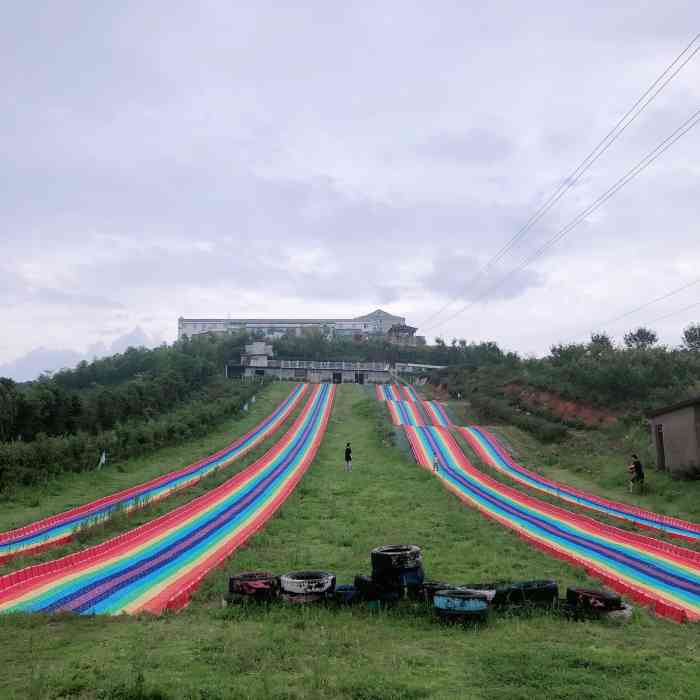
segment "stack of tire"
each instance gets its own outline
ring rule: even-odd
[[[270,572],[243,572],[233,576],[229,580],[229,590],[226,600],[230,603],[243,603],[247,602],[268,603],[276,599],[279,591],[279,578]]]
[[[557,604],[559,592],[558,585],[554,580],[534,580],[519,582],[500,582],[477,584],[464,584],[457,587],[461,590],[475,592],[486,596],[492,606],[497,608],[514,607],[552,607]]]
[[[418,546],[407,544],[377,546],[371,553],[372,576],[355,576],[355,588],[358,596],[363,600],[368,602],[395,603],[406,597],[414,598],[418,596],[424,581],[424,574],[421,551]]]
[[[326,571],[296,571],[285,574],[280,577],[280,597],[286,602],[292,604],[307,604],[325,601],[332,599],[334,595],[336,584],[336,576]]]
[[[621,597],[615,593],[607,590],[570,587],[567,591],[566,599],[560,602],[560,609],[565,616],[575,620],[579,620],[603,617],[619,621],[627,621],[631,617],[632,607],[622,601]]]

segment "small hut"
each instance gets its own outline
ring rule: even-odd
[[[649,415],[650,426],[657,457],[657,468],[670,471],[679,476],[700,476],[700,396],[653,411]]]

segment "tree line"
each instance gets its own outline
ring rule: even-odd
[[[145,348],[130,348],[123,353],[90,362],[82,362],[74,369],[66,369],[51,375],[44,375],[36,381],[18,384],[7,378],[0,378],[0,442],[13,440],[32,441],[42,434],[53,437],[81,432],[92,434],[111,429],[122,421],[138,418],[151,419],[197,396],[215,377],[221,376],[225,362],[232,356],[240,354],[247,339],[245,335],[201,336],[150,350]]]
[[[623,344],[617,347],[607,333],[596,333],[586,342],[553,345],[547,357],[539,358],[524,358],[512,353],[499,352],[491,344],[465,345],[455,342],[455,352],[461,351],[463,359],[433,374],[432,381],[445,387],[454,396],[463,395],[484,420],[499,420],[519,425],[547,442],[565,438],[566,422],[539,406],[525,404],[516,392],[509,392],[504,389],[513,384],[549,391],[563,398],[613,410],[633,421],[640,419],[650,410],[700,394],[700,324],[694,324],[685,329],[681,346],[674,349],[659,345],[657,333],[642,326],[625,334]],[[570,427],[584,427],[579,421],[569,421]]]
[[[193,438],[205,435],[224,420],[240,413],[243,405],[261,388],[259,384],[246,384],[220,379],[209,384],[207,390],[199,399],[190,401],[176,409],[150,420],[134,419],[118,423],[114,428],[93,434],[78,432],[68,435],[51,437],[42,432],[32,441],[16,441],[0,443],[0,492],[8,493],[18,485],[31,485],[43,483],[61,473],[90,471],[97,467],[102,450],[106,452],[109,464],[145,454],[160,448],[174,445]]]

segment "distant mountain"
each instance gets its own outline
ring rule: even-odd
[[[35,380],[44,372],[52,372],[65,368],[72,368],[83,360],[90,361],[96,358],[123,352],[129,347],[153,347],[158,344],[157,340],[149,336],[138,326],[131,331],[117,338],[108,346],[101,342],[91,345],[85,353],[67,349],[54,349],[43,347],[36,348],[10,362],[0,365],[0,377],[8,377],[19,382]]]
[[[79,363],[86,356],[73,350],[62,349],[51,349],[43,347],[39,347],[10,362],[0,365],[0,376],[7,377],[19,382],[36,379],[43,372],[51,372],[66,367],[72,367]]]

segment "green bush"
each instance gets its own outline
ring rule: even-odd
[[[63,472],[77,472],[88,471],[96,468],[102,450],[106,450],[110,463],[145,454],[154,450],[206,434],[217,423],[240,412],[242,404],[261,388],[259,384],[241,384],[232,382],[227,384],[223,397],[210,401],[206,399],[195,400],[169,413],[148,421],[133,420],[120,423],[112,430],[104,431],[96,435],[82,432],[60,437],[50,436],[40,433],[32,442],[16,441],[0,443],[0,490],[5,490],[15,485],[29,485],[43,482]]]

